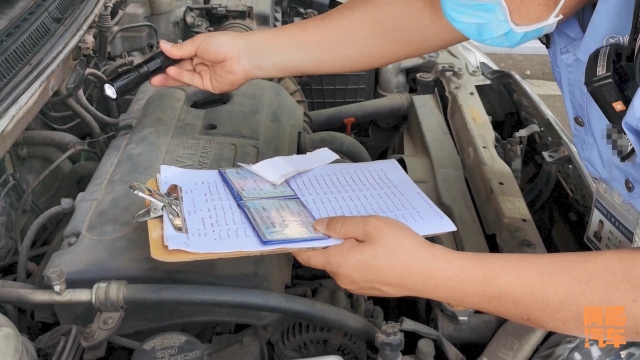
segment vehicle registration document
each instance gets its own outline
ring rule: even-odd
[[[170,184],[178,184],[182,189],[182,206],[187,233],[176,232],[164,214],[164,244],[170,250],[177,249],[195,253],[257,252],[278,249],[320,248],[339,244],[343,240],[330,238],[314,230],[313,223],[317,218],[344,215],[349,216],[378,215],[392,218],[404,223],[422,236],[430,236],[457,230],[455,224],[415,185],[396,160],[382,160],[373,162],[328,164],[294,175],[277,185],[242,167],[216,170],[194,170],[162,165],[158,179],[160,190],[164,192]]]

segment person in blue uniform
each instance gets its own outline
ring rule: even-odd
[[[342,244],[325,249],[295,252],[294,256],[303,264],[327,271],[343,287],[357,294],[391,297],[411,296],[458,304],[534,327],[581,337],[585,336],[585,310],[599,307],[616,310],[625,341],[640,341],[640,250],[633,247],[633,234],[637,234],[640,204],[640,166],[636,154],[622,161],[605,138],[613,128],[584,85],[586,64],[590,55],[601,46],[613,43],[627,44],[629,38],[635,3],[630,0],[487,0],[351,0],[326,14],[278,28],[244,33],[221,32],[200,35],[179,44],[161,43],[161,49],[170,57],[184,60],[150,81],[157,86],[193,86],[217,93],[231,92],[251,79],[352,72],[376,68],[405,59],[440,50],[471,39],[483,44],[510,48],[546,35],[552,70],[563,93],[577,151],[596,184],[598,217],[617,224],[618,233],[631,234],[632,238],[606,233],[602,238],[612,250],[553,254],[491,254],[454,251],[429,242],[399,222],[381,217],[337,217],[316,220],[315,228],[333,237],[346,239]],[[615,108],[627,110],[623,128],[631,144],[640,144],[640,100],[637,95],[626,109],[618,103]],[[593,220],[584,240],[589,241],[598,223]],[[615,334],[603,334],[611,339]]]

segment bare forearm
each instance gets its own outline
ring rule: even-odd
[[[578,336],[584,336],[584,324],[585,308],[599,306],[603,308],[622,307],[626,315],[625,334],[627,341],[640,341],[640,285],[635,274],[640,263],[640,249],[575,253],[530,255],[526,254],[486,254],[455,252],[439,248],[434,259],[438,264],[431,263],[428,267],[439,266],[434,272],[441,274],[436,287],[425,288],[420,296],[462,305],[535,327]],[[423,272],[419,276],[430,276]]]
[[[255,77],[265,78],[300,75],[338,73],[367,70],[408,58],[440,50],[466,39],[448,23],[442,14],[438,0],[404,0],[401,4],[393,0],[351,0],[337,8],[320,16],[278,28],[253,32],[247,35],[247,49],[259,63],[255,64]]]
[[[256,60],[250,65],[254,78],[269,78],[302,75],[339,73],[368,70],[409,58],[441,50],[466,40],[464,36],[453,27],[443,15],[439,0],[404,0],[401,4],[393,0],[351,0],[346,3],[320,16],[278,28],[258,31],[246,34],[247,52],[251,54],[248,58]],[[532,24],[548,18],[555,8],[558,0],[507,0],[514,21],[523,24]],[[566,0],[561,12],[562,16],[568,17],[591,0]]]

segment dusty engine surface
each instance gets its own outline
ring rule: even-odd
[[[159,89],[147,84],[139,91],[127,113],[123,114],[122,127],[132,126],[129,132],[114,139],[86,191],[77,197],[75,213],[65,231],[63,248],[53,255],[46,269],[61,268],[65,273],[69,287],[89,287],[101,280],[120,279],[132,283],[163,283],[213,285],[253,288],[281,292],[290,278],[292,259],[289,255],[258,256],[224,260],[171,263],[157,261],[150,257],[146,223],[133,223],[132,216],[146,206],[143,199],[131,193],[127,185],[132,182],[145,182],[155,177],[161,164],[198,169],[210,169],[232,166],[237,162],[253,163],[272,156],[296,154],[298,134],[303,129],[303,110],[289,94],[277,83],[259,80],[250,82],[236,91],[223,97],[182,89]],[[224,320],[257,324],[265,319],[262,315],[246,311],[187,308],[177,307],[171,312],[154,310],[149,305],[141,309],[130,309],[121,330],[126,331],[171,321]],[[76,307],[58,309],[58,316],[63,323],[87,324],[96,313],[89,308],[84,313]]]

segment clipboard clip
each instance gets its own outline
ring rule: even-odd
[[[171,184],[168,188],[166,193],[162,193],[140,183],[131,183],[129,187],[132,192],[150,201],[151,205],[147,208],[135,214],[133,218],[134,222],[143,222],[153,218],[161,217],[166,210],[172,225],[177,232],[187,233],[186,223],[183,218],[181,188],[179,185]]]

